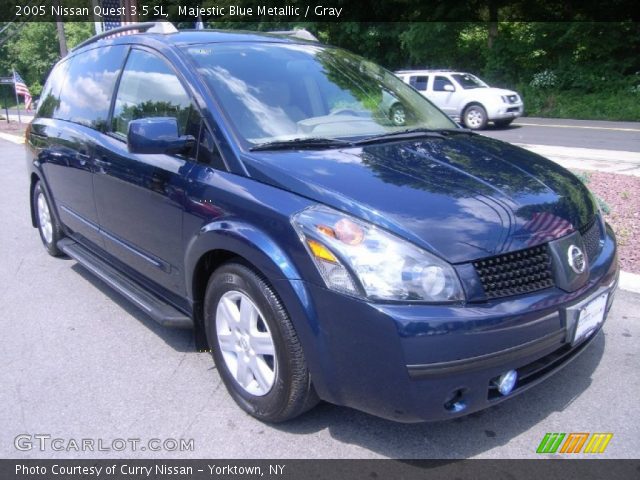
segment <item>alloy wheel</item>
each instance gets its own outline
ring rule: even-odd
[[[53,237],[53,227],[51,219],[50,211],[44,194],[40,192],[37,198],[38,216],[40,229],[45,240],[47,244],[51,244]]]
[[[222,356],[229,371],[235,380],[246,392],[256,396],[263,396],[270,392],[276,378],[277,364],[274,341],[268,326],[262,314],[253,301],[245,294],[238,291],[227,291],[220,299],[216,308],[216,333]]]

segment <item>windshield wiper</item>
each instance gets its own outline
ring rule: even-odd
[[[448,129],[437,129],[436,131],[444,135],[460,135],[458,134],[474,135],[476,134],[473,130],[465,128],[452,128]]]
[[[308,137],[306,138],[297,138],[288,140],[272,141],[256,145],[250,148],[250,151],[275,150],[302,149],[311,149],[332,148],[348,146],[354,145],[349,141],[333,138],[324,138]]]
[[[416,128],[414,129],[407,129],[399,131],[386,133],[364,138],[364,139],[354,142],[354,145],[364,145],[388,141],[428,137],[433,138],[438,138],[445,139],[444,135],[438,130],[423,128]]]

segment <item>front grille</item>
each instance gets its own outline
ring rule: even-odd
[[[487,298],[497,298],[533,292],[554,286],[554,282],[551,267],[551,258],[549,254],[547,244],[476,261],[473,264],[483,286]]]
[[[596,216],[592,221],[580,230],[584,244],[585,252],[590,263],[592,263],[597,257],[600,251],[601,245],[601,236],[600,225]]]
[[[519,107],[509,107],[508,109],[507,107],[507,112],[517,112],[519,111]]]

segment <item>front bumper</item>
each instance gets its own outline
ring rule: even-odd
[[[385,305],[369,303],[300,281],[309,294],[306,307],[313,310],[317,325],[313,344],[304,347],[312,377],[321,398],[336,404],[352,407],[381,417],[404,422],[432,421],[451,418],[483,409],[524,391],[549,376],[578,355],[596,337],[597,331],[578,344],[571,344],[575,321],[572,308],[589,298],[608,292],[607,313],[611,305],[618,278],[617,256],[614,238],[608,233],[599,256],[591,265],[590,278],[586,285],[571,294],[554,287],[526,295],[467,305]],[[492,380],[511,369],[517,370],[519,378],[514,391],[503,397],[492,384]],[[463,403],[466,408],[459,410],[450,408],[452,399]]]
[[[524,111],[524,107],[522,102],[512,104],[504,104],[498,107],[488,110],[488,117],[490,121],[512,119],[517,118],[523,115]]]

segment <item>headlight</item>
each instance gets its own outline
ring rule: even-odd
[[[510,103],[508,98],[509,97],[504,95],[502,96],[501,97],[501,98],[504,104],[505,103]]]
[[[305,210],[292,217],[292,223],[312,258],[328,288],[355,296],[365,297],[372,300],[443,302],[461,301],[465,298],[460,283],[454,270],[448,263],[410,243],[373,225],[323,206],[317,206]]]

